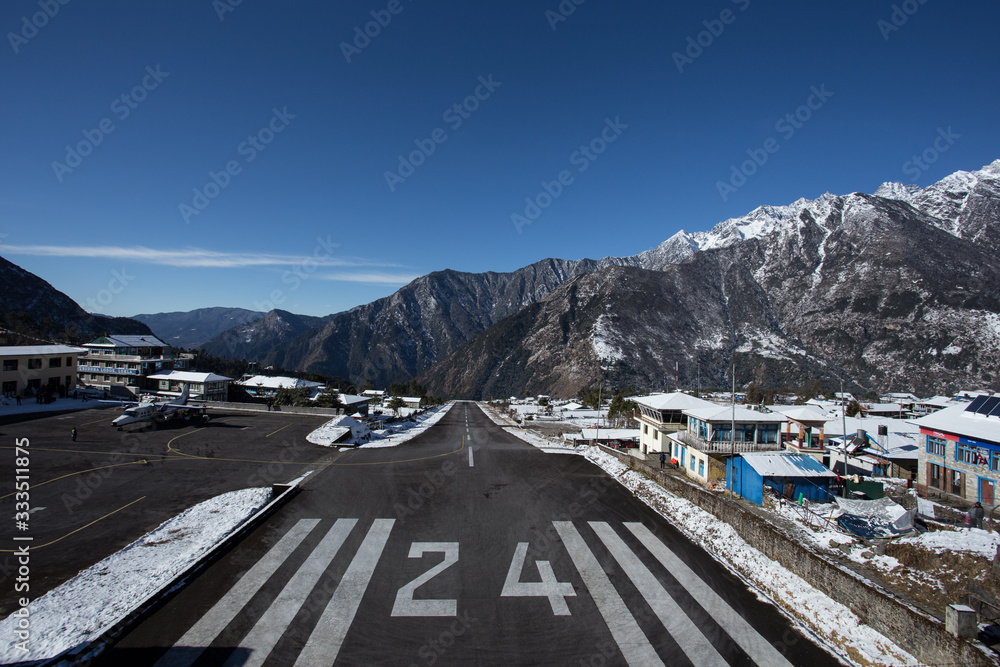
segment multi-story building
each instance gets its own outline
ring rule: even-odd
[[[51,392],[57,395],[73,391],[77,385],[77,369],[78,357],[87,351],[81,348],[58,345],[39,345],[35,346],[0,346],[0,391],[6,397],[17,397],[34,396],[41,392]]]
[[[997,486],[1000,482],[1000,396],[981,395],[968,404],[949,407],[913,421],[919,427],[923,442],[918,452],[918,463],[921,483],[928,491],[953,495],[970,502],[978,501],[991,508],[997,504]]]
[[[688,419],[684,411],[689,409],[718,407],[711,402],[680,392],[648,395],[630,398],[638,407],[637,417],[640,433],[639,448],[643,454],[663,452],[670,458],[672,442],[667,435],[687,429]]]
[[[724,480],[726,476],[726,460],[734,454],[753,452],[776,451],[781,448],[779,435],[781,426],[787,419],[779,413],[764,413],[737,406],[726,407],[712,404],[708,407],[689,409],[684,411],[687,421],[687,429],[668,435],[673,442],[673,457],[689,477],[706,484]]]
[[[77,370],[82,383],[94,388],[106,390],[110,393],[126,397],[135,397],[144,392],[156,389],[156,384],[146,379],[151,375],[167,370],[185,370],[190,360],[189,356],[175,354],[167,344],[153,335],[122,335],[101,337],[83,346],[88,352],[79,359]]]

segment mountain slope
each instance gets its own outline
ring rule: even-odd
[[[796,384],[815,376],[833,384],[843,376],[870,390],[895,388],[926,392],[966,384],[986,386],[996,382],[1000,363],[1000,299],[996,293],[1000,267],[992,240],[998,228],[995,164],[980,174],[961,207],[960,224],[921,211],[904,200],[858,194],[799,202],[787,207],[764,207],[700,235],[677,235],[667,248],[693,242],[701,248],[680,264],[662,263],[664,245],[644,256],[660,271],[610,268],[567,282],[533,310],[523,312],[475,338],[419,378],[434,392],[474,397],[528,393],[571,395],[597,381],[598,357],[606,359],[604,375],[619,386],[670,387],[677,363],[682,384],[694,385],[698,372],[707,382],[724,386],[727,366],[735,355],[739,383]],[[508,331],[523,333],[519,342]]]
[[[294,335],[272,333],[264,322],[242,325],[206,343],[203,348],[213,355],[257,360],[263,365],[278,364],[290,368],[371,381],[377,386],[384,386],[393,381],[411,378],[443,358],[471,337],[542,298],[567,279],[609,265],[629,261],[611,258],[599,261],[547,259],[510,273],[465,273],[448,270],[436,272],[419,278],[390,296],[323,319],[314,330],[297,330]]]
[[[145,323],[160,339],[175,347],[188,348],[197,348],[207,341],[238,325],[254,321],[263,317],[265,313],[238,308],[213,307],[197,309],[192,311],[134,315],[132,319]]]
[[[0,326],[28,336],[49,340],[57,340],[77,344],[88,342],[102,333],[125,334],[148,334],[152,333],[145,324],[128,318],[116,318],[89,314],[70,298],[42,279],[5,259],[0,256]]]

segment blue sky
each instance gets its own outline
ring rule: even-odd
[[[124,316],[219,305],[325,316],[388,295],[416,276],[438,270],[509,271],[547,257],[575,258],[633,254],[655,246],[681,229],[698,231],[762,205],[874,189],[887,180],[929,184],[958,169],[975,170],[1000,157],[999,4],[982,0],[956,4],[937,1],[815,3],[724,0],[697,3],[594,0],[471,2],[195,0],[165,2],[10,0],[0,7],[0,90],[0,255],[39,275],[92,311]],[[927,151],[935,161],[918,167],[910,159]],[[734,165],[752,175],[733,178]]]

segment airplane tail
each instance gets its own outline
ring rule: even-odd
[[[178,403],[182,404],[186,404],[189,398],[190,387],[190,383],[184,383],[182,392],[178,398]]]

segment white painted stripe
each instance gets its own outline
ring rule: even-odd
[[[300,519],[241,579],[173,645],[179,650],[170,650],[156,663],[155,667],[179,667],[193,664],[202,652],[193,648],[206,649],[233,619],[320,521],[319,519]]]
[[[248,657],[241,651],[233,652],[224,667],[255,667],[263,663],[296,615],[356,524],[358,519],[339,519],[286,585],[278,596],[244,639],[239,642],[240,648],[251,649]]]
[[[734,610],[707,584],[699,577],[664,544],[640,523],[624,523],[625,527],[654,555],[674,577],[714,619],[739,646],[745,651],[756,664],[780,667],[792,667],[788,660],[753,628],[747,621]]]
[[[316,665],[330,665],[334,663],[374,571],[396,519],[376,519],[349,566],[295,663],[296,666],[309,667]]]
[[[655,651],[620,597],[599,563],[571,522],[552,522],[571,557],[618,646],[629,665],[645,666],[650,665],[664,665]]]
[[[473,449],[469,447],[468,453],[469,463],[469,467],[474,467],[474,460]]]
[[[625,572],[662,623],[667,631],[693,664],[720,667],[728,667],[728,664],[715,648],[663,587],[606,522],[589,522],[589,524]]]

